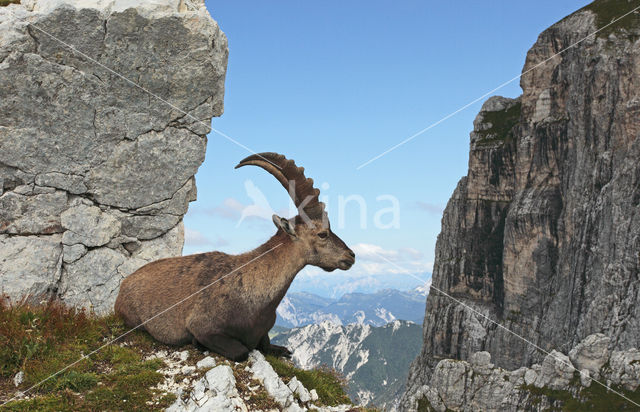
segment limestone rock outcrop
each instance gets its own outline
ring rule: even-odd
[[[568,356],[554,350],[546,355],[542,363],[509,371],[494,365],[488,352],[476,352],[466,361],[447,359],[441,360],[435,367],[429,384],[421,387],[409,397],[405,406],[408,411],[429,410],[441,412],[448,410],[465,411],[544,411],[562,407],[562,399],[574,398],[589,401],[591,397],[603,397],[602,393],[607,393],[605,385],[619,392],[623,390],[634,391],[640,386],[640,352],[634,348],[624,351],[604,352],[600,350],[603,335],[594,334],[589,336],[574,349],[599,354],[590,359],[601,366],[596,370],[579,369],[580,365],[571,361]],[[620,402],[625,401],[616,394],[609,391],[610,396]],[[630,411],[634,406],[630,403],[626,405]],[[614,403],[609,406],[614,410]]]
[[[493,97],[485,103],[475,121],[471,137],[468,175],[461,179],[443,214],[442,229],[437,241],[432,290],[428,297],[423,330],[424,347],[412,366],[403,405],[425,385],[433,389],[436,368],[465,369],[446,363],[439,367],[444,359],[469,361],[476,352],[488,351],[495,366],[511,370],[539,363],[545,368],[544,353],[536,348],[568,354],[571,362],[593,374],[600,369],[603,354],[629,350],[640,343],[640,130],[640,13],[636,12],[592,35],[588,36],[638,5],[625,0],[598,0],[544,30],[528,53],[521,78],[522,95],[516,99]],[[577,344],[590,334],[594,340],[588,351]],[[548,386],[563,386],[566,375],[547,381]],[[509,330],[504,329],[486,319],[490,318]]]
[[[260,352],[253,350],[246,362],[238,363],[227,361],[221,364],[216,364],[216,360],[209,356],[199,361],[196,367],[184,365],[188,355],[187,351],[168,354],[163,351],[153,355],[165,361],[166,367],[161,371],[167,379],[156,388],[176,395],[176,401],[167,408],[165,412],[247,412],[264,409],[252,405],[251,398],[259,393],[273,401],[270,411],[277,410],[289,412],[304,412],[308,411],[329,412],[345,412],[354,410],[353,405],[347,404],[332,406],[321,405],[316,389],[308,390],[295,376],[288,379],[287,384]],[[195,370],[201,371],[207,369],[203,377]],[[179,381],[175,376],[186,376]],[[278,409],[273,408],[277,404]]]
[[[144,264],[158,258],[182,254],[183,234],[182,218],[196,195],[194,175],[204,158],[211,117],[222,115],[225,76],[228,51],[226,37],[204,7],[204,1],[160,0],[149,2],[129,0],[27,0],[0,8],[0,226],[0,292],[15,300],[25,296],[55,295],[70,305],[89,307],[99,313],[111,310],[121,280]]]

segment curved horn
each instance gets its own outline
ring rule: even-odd
[[[304,177],[304,167],[297,167],[294,161],[278,153],[266,152],[248,156],[235,166],[236,169],[243,166],[250,165],[258,166],[264,169],[275,177],[288,192],[295,205],[299,212],[303,211],[311,219],[323,219],[324,207],[324,203],[318,201],[320,190],[313,187],[313,179]]]

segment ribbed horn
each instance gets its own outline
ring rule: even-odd
[[[248,156],[235,166],[236,169],[243,166],[250,165],[258,166],[264,169],[275,177],[288,192],[300,215],[302,210],[309,218],[315,220],[324,218],[324,203],[318,201],[318,197],[320,193],[319,189],[313,187],[313,179],[304,177],[304,167],[297,167],[294,161],[280,154],[271,152],[266,152]]]

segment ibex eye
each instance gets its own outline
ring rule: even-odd
[[[320,232],[319,234],[318,232],[318,236],[323,239],[328,237],[328,233],[326,232]]]

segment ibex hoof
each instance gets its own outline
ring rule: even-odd
[[[267,353],[275,356],[289,358],[292,356],[292,352],[290,350],[283,346],[275,345],[271,344]]]

